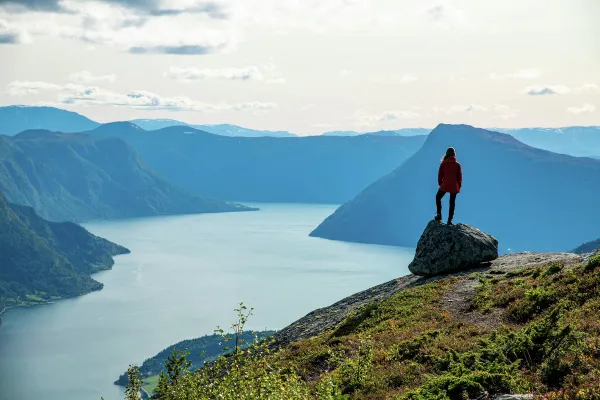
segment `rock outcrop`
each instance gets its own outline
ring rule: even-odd
[[[408,267],[413,274],[424,276],[433,276],[455,272],[476,267],[482,263],[498,259],[498,241],[493,237],[477,229],[465,224],[448,225],[435,221],[430,221],[418,242],[415,258]]]

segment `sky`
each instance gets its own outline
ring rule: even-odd
[[[302,135],[338,130],[374,131],[414,127],[433,127],[440,123],[464,123],[482,127],[550,127],[600,124],[600,0],[163,0],[0,0],[0,105],[48,105],[78,112],[100,122],[146,118],[171,118],[194,124],[230,123],[256,129],[285,130]]]

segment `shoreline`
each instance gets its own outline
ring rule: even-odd
[[[0,311],[0,320],[1,322],[1,318],[4,313],[9,309],[13,307],[9,306],[6,306],[5,308]]]
[[[90,290],[90,291],[67,297],[62,297],[55,299],[45,300],[42,302],[38,302],[31,304],[20,305],[12,306],[5,306],[0,312],[0,327],[2,323],[2,317],[6,311],[10,309],[19,308],[25,308],[36,307],[41,305],[45,305],[54,304],[58,300],[63,300],[80,297],[98,291],[102,290],[104,287],[104,283],[96,281],[100,284],[99,288]],[[111,261],[103,263],[101,262],[97,264],[91,265],[98,268],[98,270],[89,274],[89,275],[93,280],[93,275],[104,272],[112,270],[115,264],[115,258],[119,256],[131,254],[130,250],[122,246],[119,246],[124,248],[127,251],[125,252],[110,255]]]
[[[2,324],[2,317],[6,311],[14,307],[10,306],[7,306],[5,307],[0,312],[0,327]]]
[[[22,305],[12,306],[7,306],[1,311],[0,312],[0,327],[2,323],[2,317],[6,311],[10,309],[25,308],[30,308],[39,306],[44,305],[54,304],[56,300],[48,300],[46,301],[33,304]],[[66,298],[64,298],[59,299],[62,300]]]

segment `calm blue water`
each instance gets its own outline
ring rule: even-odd
[[[107,400],[122,399],[122,391],[111,383],[131,364],[138,363],[177,341],[212,333],[216,325],[229,326],[234,318],[233,308],[241,301],[255,308],[255,316],[250,319],[249,329],[280,329],[316,308],[329,305],[345,296],[408,273],[407,266],[414,255],[414,250],[379,246],[341,243],[308,237],[309,232],[334,210],[335,206],[261,204],[262,211],[253,213],[196,215],[91,223],[85,226],[92,232],[128,247],[133,254],[117,257],[114,269],[97,274],[94,278],[106,284],[102,291],[44,306],[7,311],[0,327],[0,400],[97,400],[102,396]]]

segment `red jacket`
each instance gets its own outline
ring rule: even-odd
[[[460,163],[456,161],[456,157],[452,156],[453,157],[449,157],[441,163],[438,174],[438,181],[440,188],[443,192],[452,193],[459,193],[462,185],[462,171]]]

